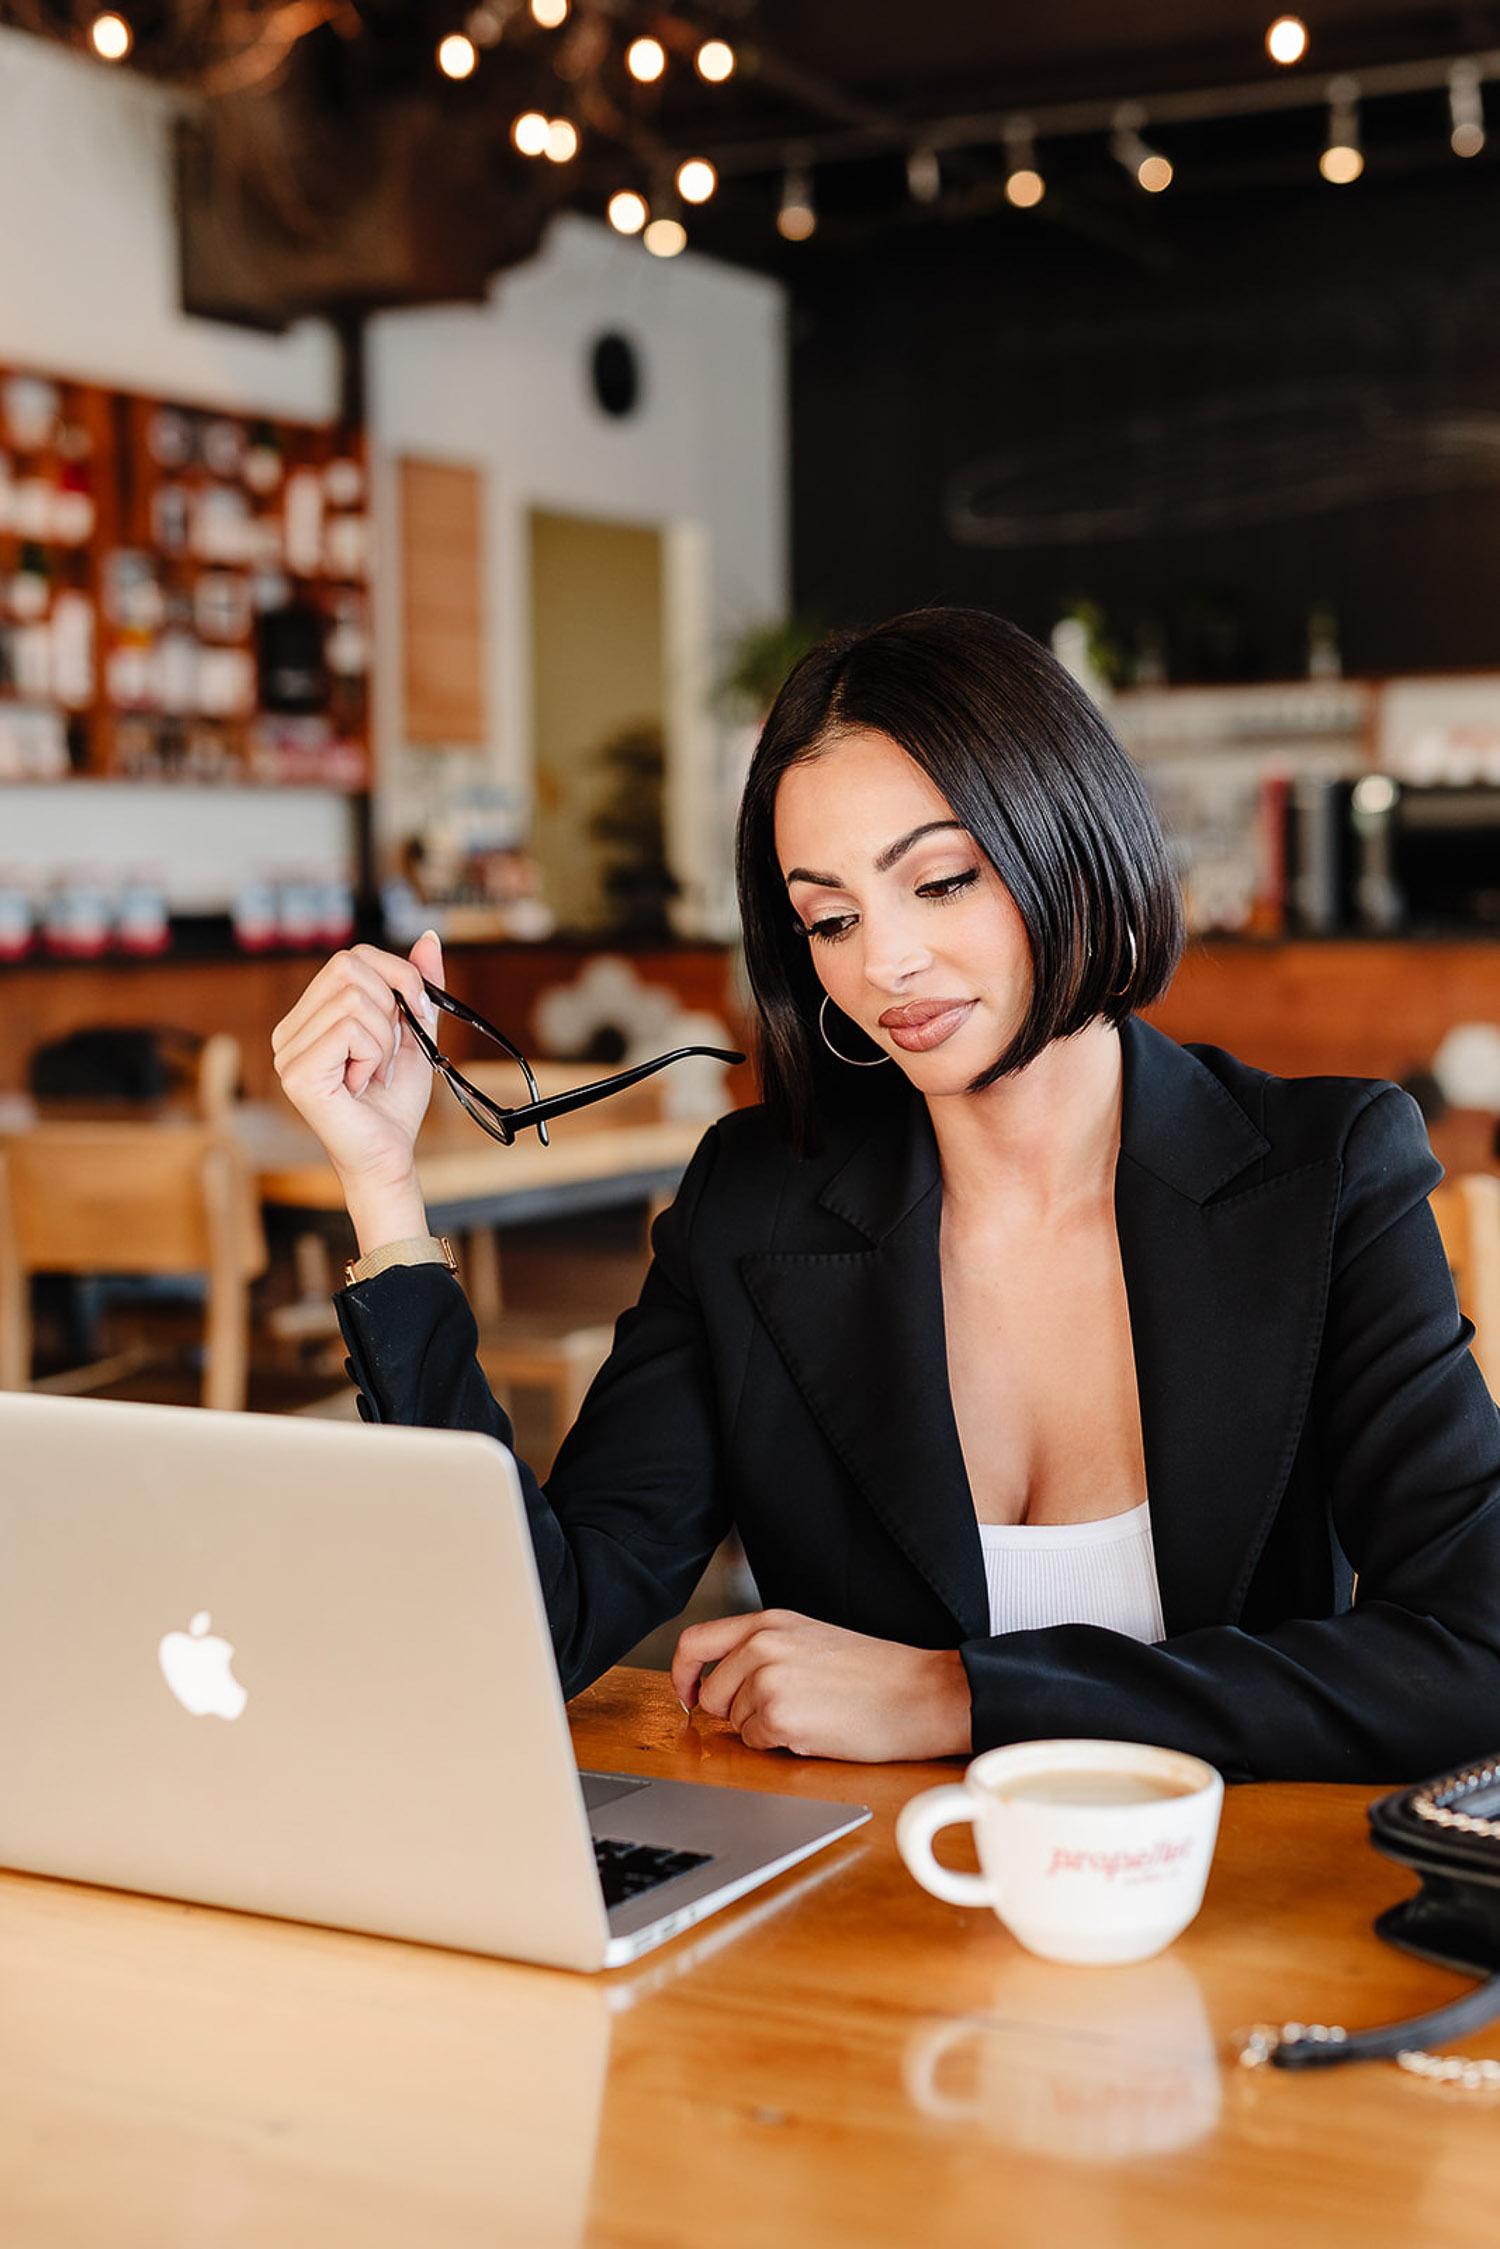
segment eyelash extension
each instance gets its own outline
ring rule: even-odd
[[[978,879],[979,869],[975,866],[956,875],[940,878],[918,886],[915,894],[931,903],[948,903],[974,885]],[[858,917],[853,915],[827,916],[809,925],[797,919],[795,925],[803,936],[825,943],[836,943],[848,935]]]
[[[918,886],[917,895],[940,903],[946,902],[969,888],[977,881],[979,871],[977,865],[961,873]]]

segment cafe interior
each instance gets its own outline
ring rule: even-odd
[[[481,1367],[543,1477],[647,1272],[651,1237],[706,1128],[758,1095],[732,865],[737,802],[763,719],[790,666],[826,632],[944,603],[998,612],[1050,648],[1108,717],[1158,809],[1184,903],[1186,953],[1151,1022],[1279,1075],[1394,1079],[1416,1097],[1445,1177],[1431,1201],[1481,1373],[1500,1396],[1500,14],[1487,0],[1145,0],[1019,8],[934,0],[5,0],[0,14],[0,1089],[0,1391],[142,1408],[329,1451],[337,1478],[370,1455],[333,1301],[357,1249],[337,1173],[277,1085],[270,1036],[324,959],[350,945],[444,941],[444,1051],[500,1110],[561,1097],[549,1136],[490,1137],[439,1082],[417,1147],[424,1197],[476,1315]],[[869,1808],[870,1821],[636,1963],[590,1976],[330,1910],[230,1910],[243,1895],[0,1855],[4,2217],[17,2243],[678,2245],[903,2244],[962,2238],[1236,2244],[1296,2225],[1316,2245],[1489,2239],[1500,2032],[1446,2038],[1452,2068],[1268,2069],[1236,2035],[1258,2020],[1355,2027],[1425,2015],[1500,1969],[1493,1903],[1489,1963],[1380,1941],[1412,1870],[1369,1847],[1366,1786],[1272,1780],[1229,1789],[1202,1911],[1169,1948],[1122,1966],[1063,1965],[1023,1945],[993,1910],[927,1895],[897,1851],[897,1816],[954,1763],[861,1765],[756,1750],[673,1695],[668,1669],[680,1624],[757,1608],[755,1580],[731,1538],[685,1612],[566,1708],[579,1766]],[[588,1106],[566,1096],[681,1047],[694,1054]],[[65,1603],[25,1633],[69,1637]]]

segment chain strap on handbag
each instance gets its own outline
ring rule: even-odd
[[[1356,2060],[1391,2059],[1414,2076],[1469,2092],[1500,2093],[1500,2061],[1431,2052],[1431,2042],[1465,2035],[1500,2017],[1500,1758],[1499,1754],[1378,1799],[1369,1809],[1372,1844],[1384,1854],[1412,1867],[1423,1879],[1419,1892],[1381,1915],[1374,1926],[1384,1939],[1437,1964],[1484,1978],[1475,1989],[1436,2010],[1404,2021],[1357,2031],[1318,2023],[1255,2024],[1237,2034],[1232,2042],[1242,2066],[1316,2070]]]

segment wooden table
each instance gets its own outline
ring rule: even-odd
[[[920,2243],[1262,2249],[1269,2240],[1383,2249],[1490,2243],[1500,2102],[1423,2085],[1380,2063],[1309,2077],[1240,2070],[1225,2054],[1232,2029],[1259,2016],[1367,2022],[1431,2005],[1462,1985],[1378,1943],[1371,1917],[1411,1885],[1365,1843],[1362,1788],[1272,1785],[1232,1790],[1204,1913],[1166,1956],[1130,1969],[1060,1969],[1024,1955],[990,1915],[958,1912],[920,1892],[896,1860],[891,1831],[901,1801],[951,1768],[854,1768],[749,1752],[710,1721],[685,1722],[661,1675],[620,1670],[573,1705],[576,1748],[585,1762],[870,1802],[870,1826],[635,1968],[595,1980],[29,1879],[0,1876],[0,2217],[17,2249],[279,2249],[349,2243],[364,2249],[572,2249],[771,2249],[913,2249]],[[1500,2051],[1500,2032],[1468,2042],[1469,2051]]]
[[[417,1144],[419,1173],[431,1220],[441,1231],[514,1223],[651,1199],[672,1192],[707,1126],[703,1119],[596,1124],[590,1111],[553,1122],[551,1145],[544,1148],[529,1130],[508,1147],[490,1138],[450,1102],[435,1103]],[[236,1126],[254,1164],[262,1202],[315,1214],[342,1213],[343,1199],[337,1177],[311,1131],[283,1103],[244,1103],[235,1114]]]

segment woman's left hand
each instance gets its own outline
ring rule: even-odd
[[[679,1638],[670,1675],[680,1702],[726,1720],[749,1747],[785,1748],[798,1754],[871,1762],[914,1760],[968,1753],[971,1746],[971,1702],[967,1678],[958,1651],[920,1649],[867,1636],[787,1611],[773,1610],[727,1617],[687,1628]]]

